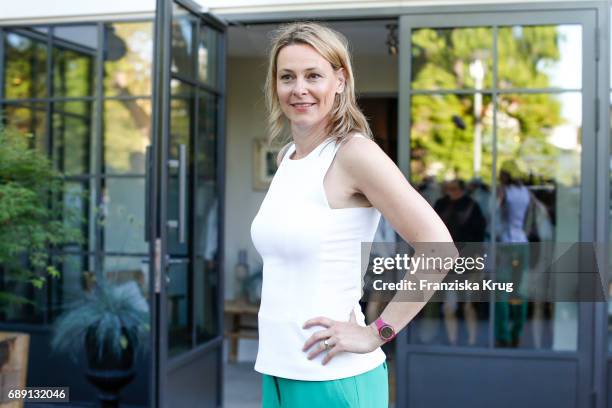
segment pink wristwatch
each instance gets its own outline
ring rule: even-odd
[[[396,337],[396,333],[393,327],[385,322],[380,316],[375,322],[375,324],[379,334],[379,336],[383,341],[388,342],[392,340]]]

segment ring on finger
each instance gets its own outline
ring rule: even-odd
[[[329,342],[329,337],[327,340],[326,338],[323,342],[325,350],[326,350],[330,349],[332,345]]]

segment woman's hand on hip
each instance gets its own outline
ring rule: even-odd
[[[371,352],[384,343],[373,326],[361,326],[357,323],[354,311],[351,311],[349,322],[343,321],[337,321],[321,316],[310,319],[304,323],[303,328],[306,329],[315,326],[322,326],[327,329],[315,332],[306,342],[303,347],[302,351],[307,351],[314,346],[308,355],[308,359],[312,359],[321,353],[327,352],[321,364],[326,364],[336,355],[342,352],[365,353]]]

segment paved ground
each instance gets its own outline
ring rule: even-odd
[[[225,381],[224,386],[224,408],[261,408],[261,375],[253,370],[254,363],[250,362],[246,363],[242,363],[226,364],[224,368],[224,377]]]

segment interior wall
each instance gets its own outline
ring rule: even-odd
[[[245,248],[248,253],[247,257],[251,274],[256,267],[256,262],[261,261],[256,252],[251,240],[250,225],[266,193],[253,190],[252,170],[253,162],[253,140],[265,137],[265,124],[266,118],[264,98],[262,89],[265,79],[265,58],[229,58],[227,80],[227,128],[226,151],[226,201],[225,224],[225,255],[226,264],[225,299],[234,298],[234,269],[238,259],[238,251]]]

